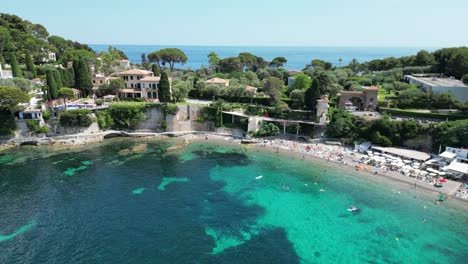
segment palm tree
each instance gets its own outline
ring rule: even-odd
[[[220,115],[220,125],[222,128],[223,124],[223,112],[222,112],[225,105],[224,100],[220,99],[213,103],[213,105],[217,111],[216,112],[217,115]]]

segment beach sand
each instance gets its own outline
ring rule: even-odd
[[[366,175],[372,177],[378,176],[389,180],[396,181],[407,184],[417,190],[429,192],[436,194],[435,198],[440,194],[444,194],[461,201],[468,202],[468,200],[453,196],[461,184],[460,182],[448,180],[442,188],[436,188],[431,183],[407,176],[403,175],[396,171],[387,171],[377,167],[364,165],[360,169],[356,169],[356,165],[361,163],[360,160],[364,155],[359,153],[355,153],[349,148],[333,145],[328,145],[321,143],[304,143],[281,139],[268,140],[264,143],[246,144],[248,145],[241,144],[241,141],[228,136],[210,133],[205,134],[189,135],[182,136],[187,139],[195,141],[206,140],[223,144],[227,144],[236,147],[241,148],[246,151],[265,151],[276,154],[285,159],[309,160],[322,165],[337,167],[349,173],[352,172]],[[307,151],[308,147],[311,150]]]

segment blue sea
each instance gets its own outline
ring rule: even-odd
[[[281,56],[285,57],[288,61],[284,68],[289,69],[301,70],[314,59],[321,59],[332,63],[336,66],[342,66],[347,65],[354,57],[360,62],[364,62],[376,59],[380,59],[388,57],[397,57],[415,55],[419,50],[424,49],[430,51],[436,50],[438,48],[406,47],[277,47],[271,46],[267,47],[253,46],[185,46],[137,45],[112,45],[124,51],[132,63],[141,63],[141,53],[148,53],[165,48],[173,47],[178,48],[185,52],[189,59],[185,65],[177,65],[178,68],[185,68],[198,69],[204,66],[208,66],[208,62],[207,55],[214,50],[221,58],[236,56],[242,52],[249,52],[257,56],[262,57],[267,60],[271,60],[276,57]],[[90,45],[95,51],[99,52],[107,50],[108,45],[103,45]]]
[[[186,145],[182,139],[107,139],[103,143],[71,148],[58,149],[51,146],[26,146],[0,152],[0,264],[65,263],[69,264],[106,263],[150,264],[221,263],[286,263],[290,264],[331,263],[431,263],[450,264],[467,263],[468,253],[467,204],[451,199],[439,204],[434,203],[438,194],[425,192],[408,185],[377,176],[342,168],[334,164],[258,151],[225,142],[197,141]],[[360,211],[352,213],[346,210],[351,205],[359,207]]]

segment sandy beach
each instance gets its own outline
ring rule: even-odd
[[[184,135],[183,138],[190,140],[204,140],[215,141],[224,144],[234,145],[249,151],[267,151],[286,158],[310,160],[328,165],[337,166],[347,171],[351,169],[355,172],[362,173],[373,176],[377,176],[407,184],[415,189],[419,188],[434,193],[436,196],[442,194],[458,200],[468,202],[468,199],[454,196],[462,183],[450,180],[447,180],[441,188],[437,188],[430,182],[407,176],[397,171],[385,170],[381,168],[368,165],[363,165],[362,160],[367,157],[360,153],[353,152],[351,148],[334,145],[329,145],[322,143],[306,143],[280,139],[272,139],[262,140],[258,143],[248,144],[241,144],[241,140],[233,138],[229,136],[211,133],[199,134]],[[356,166],[360,163],[359,170]]]

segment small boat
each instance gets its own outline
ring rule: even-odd
[[[327,190],[323,189],[319,189],[318,192],[325,192]]]
[[[263,175],[260,175],[255,178],[256,179],[258,180],[263,178]]]
[[[359,208],[355,206],[351,206],[346,210],[350,212],[355,212],[359,211]]]
[[[444,195],[439,195],[439,201],[445,201],[446,200],[446,196]]]

